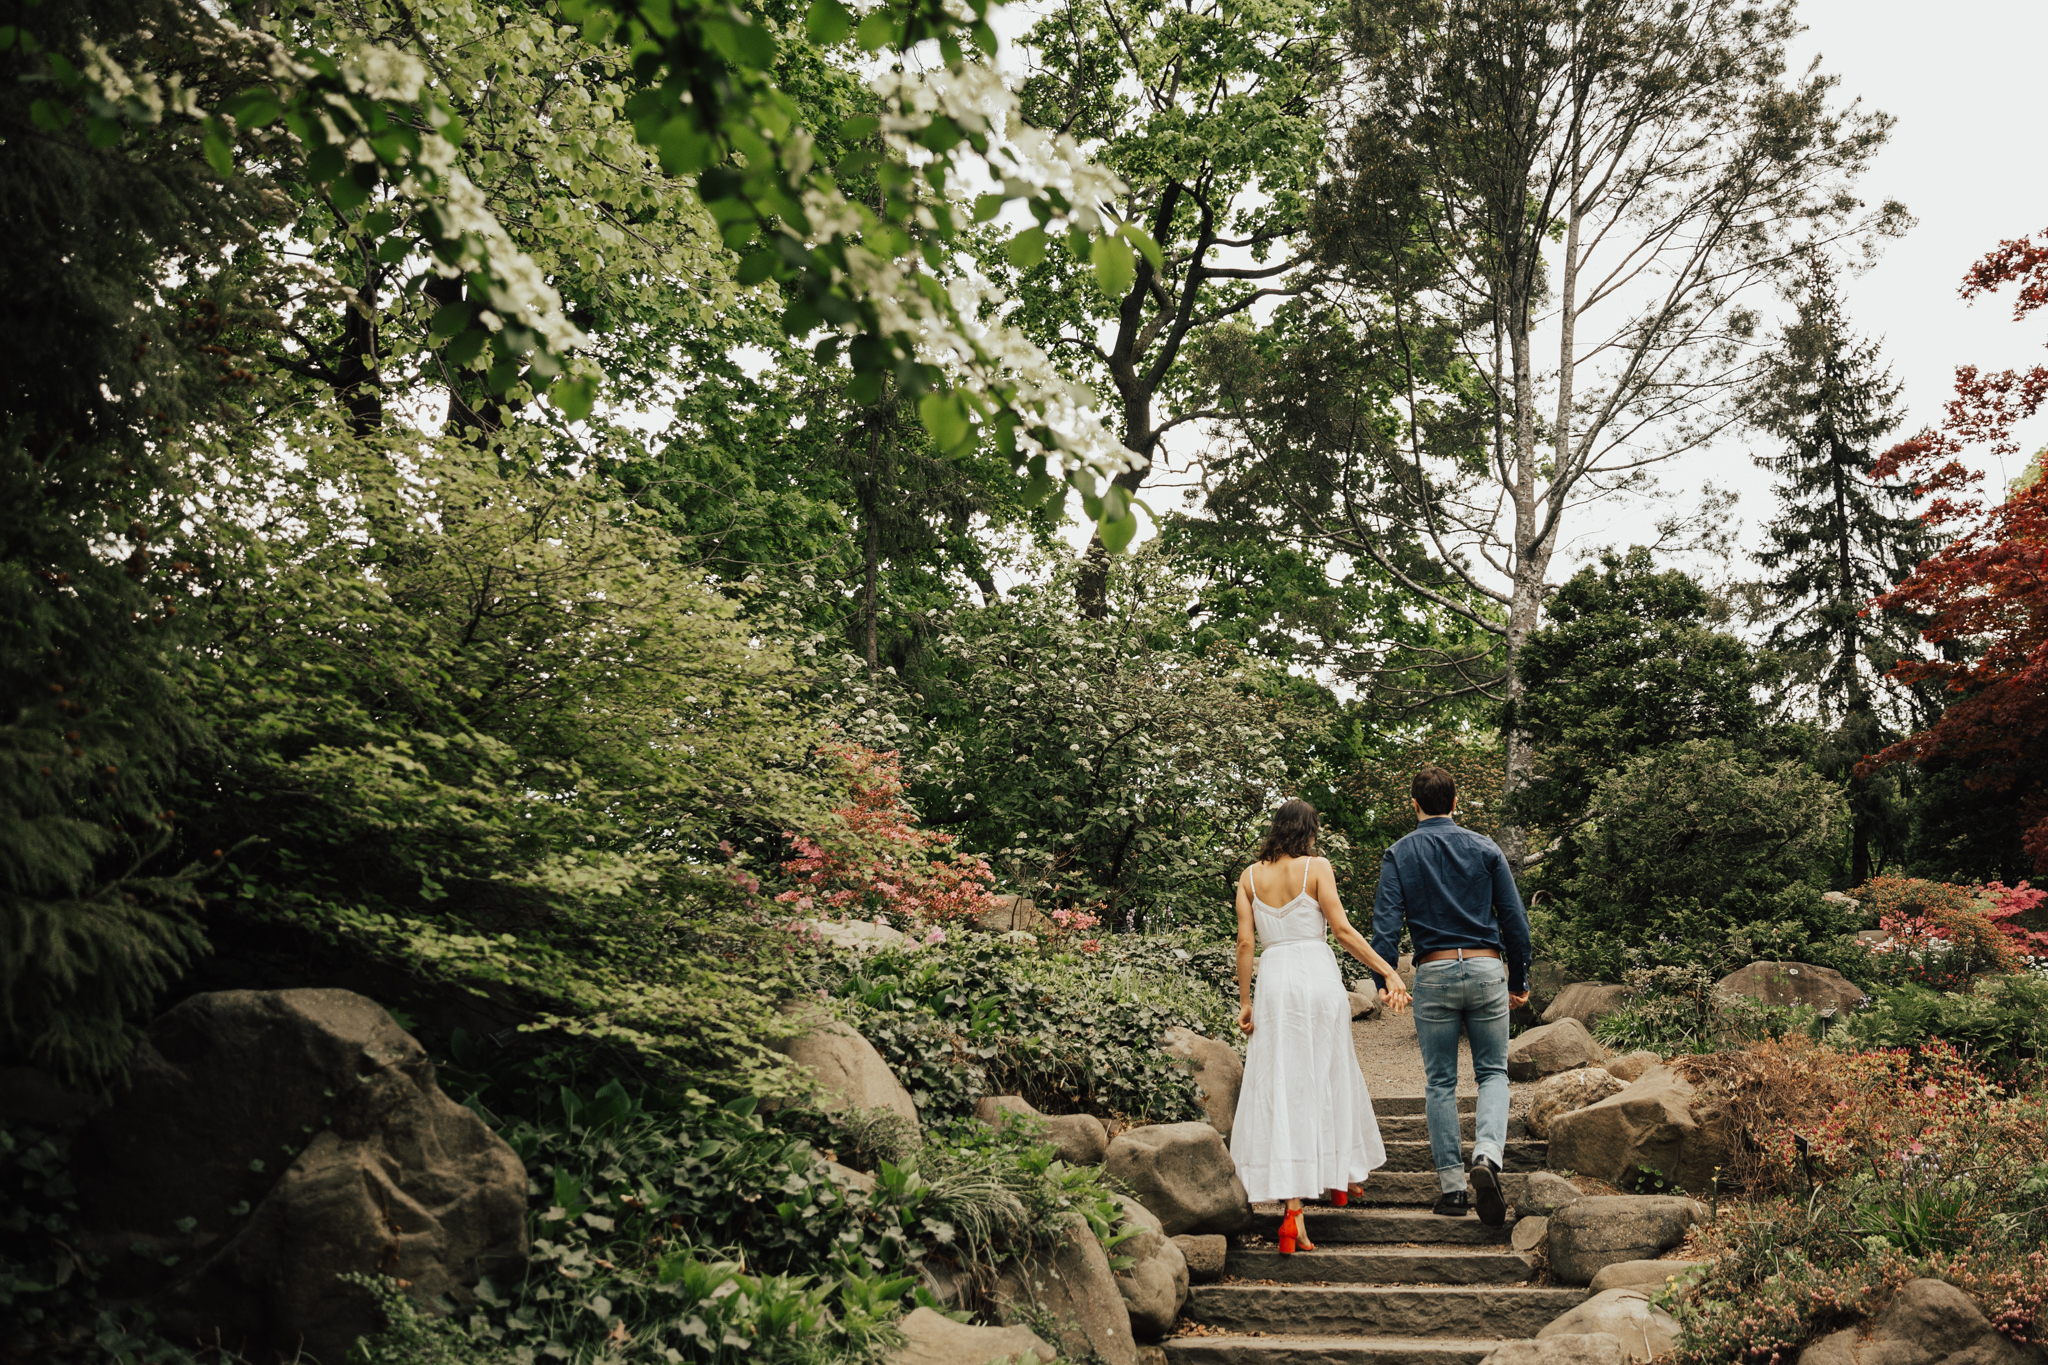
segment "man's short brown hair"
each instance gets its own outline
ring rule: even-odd
[[[1415,774],[1411,786],[1412,797],[1427,817],[1450,814],[1456,799],[1456,782],[1449,772],[1434,765],[1425,765]]]

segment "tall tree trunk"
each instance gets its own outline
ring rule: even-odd
[[[347,412],[350,432],[358,438],[367,438],[382,430],[383,417],[376,316],[382,268],[364,249],[364,275],[358,303],[347,303],[343,310],[342,354],[335,368],[337,391]]]

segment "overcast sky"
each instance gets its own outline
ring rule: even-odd
[[[1865,200],[1900,199],[1920,221],[1905,237],[1886,244],[1883,256],[1867,273],[1842,281],[1846,301],[1857,330],[1880,340],[1896,377],[1904,382],[1905,435],[1940,421],[1957,364],[1974,363],[1987,370],[2048,363],[2048,316],[2013,322],[2010,290],[1969,304],[1957,297],[1964,271],[2002,240],[2048,229],[2048,182],[2032,132],[2042,117],[2041,53],[2048,48],[2048,0],[1950,0],[1938,5],[1906,0],[1803,0],[1799,11],[1807,27],[1798,55],[1802,63],[1817,55],[1840,79],[1839,92],[1895,116],[1895,130],[1862,184]],[[1705,478],[1740,488],[1744,543],[1751,544],[1772,506],[1769,476],[1749,464],[1744,440],[1689,459],[1670,474],[1673,485],[1695,487]],[[2038,419],[2022,431],[2026,451],[2048,444],[2048,420]],[[1981,463],[1992,481],[2018,474],[1986,456]],[[1624,518],[1613,527],[1617,539],[1629,529]]]

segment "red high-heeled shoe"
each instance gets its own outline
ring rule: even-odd
[[[1292,1255],[1298,1251],[1313,1252],[1317,1248],[1308,1238],[1303,1227],[1302,1210],[1290,1209],[1285,1212],[1278,1234],[1279,1251],[1283,1255]]]
[[[1349,1195],[1347,1190],[1333,1188],[1326,1191],[1328,1202],[1335,1207],[1347,1207]]]

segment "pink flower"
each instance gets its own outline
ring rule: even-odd
[[[935,946],[947,942],[947,937],[943,929],[935,926],[929,932],[922,941],[928,946]]]
[[[1094,953],[1100,951],[1101,947],[1099,940],[1091,939],[1082,942],[1080,946],[1084,952]]]

